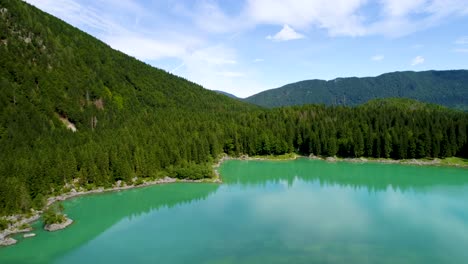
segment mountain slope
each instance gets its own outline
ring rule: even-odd
[[[155,107],[177,107],[213,109],[221,109],[243,108],[247,105],[228,99],[191,82],[145,64],[120,52],[111,49],[108,45],[81,31],[21,1],[6,0],[2,2],[0,47],[2,51],[0,73],[4,82],[17,81],[22,86],[34,87],[41,92],[51,89],[49,93],[60,92],[60,97],[52,100],[68,102],[62,105],[77,105],[81,99],[86,98],[91,100],[108,96],[115,101],[122,97],[125,104]],[[19,92],[30,92],[22,90]]]
[[[87,187],[109,185],[118,180],[128,181],[134,177],[159,177],[170,172],[173,176],[202,178],[211,176],[210,161],[222,152],[226,134],[219,120],[230,120],[230,116],[240,112],[254,110],[258,107],[207,90],[196,84],[148,65],[111,48],[103,42],[20,0],[1,0],[0,8],[0,215],[34,207],[40,208],[46,196],[56,192],[73,179],[80,179],[80,185]]]
[[[308,80],[290,84],[284,86],[276,89],[268,90],[252,96],[245,99],[245,101],[262,106],[269,107],[310,104],[341,105],[355,106],[376,98],[402,97],[415,99],[424,102],[434,103],[453,108],[468,110],[468,70],[453,70],[451,71],[400,72],[388,73],[376,77],[356,78],[339,78],[330,81],[316,80]]]

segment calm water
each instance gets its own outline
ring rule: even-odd
[[[375,164],[331,163],[304,159],[293,161],[269,162],[251,161],[228,161],[220,168],[225,184],[169,184],[115,193],[82,197],[64,203],[67,212],[76,222],[66,230],[53,233],[37,230],[37,237],[24,240],[12,247],[0,249],[0,263],[377,263],[468,263],[468,170],[464,169]]]

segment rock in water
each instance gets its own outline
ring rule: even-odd
[[[63,229],[67,227],[73,223],[73,220],[66,218],[66,221],[63,223],[59,223],[47,225],[43,228],[46,230],[51,232]]]
[[[17,240],[16,240],[12,238],[3,238],[5,239],[1,239],[0,242],[0,246],[8,246],[13,245],[17,243]]]

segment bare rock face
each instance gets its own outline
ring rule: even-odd
[[[13,245],[17,243],[17,240],[16,240],[12,238],[2,238],[4,239],[0,239],[0,246],[8,246]]]
[[[66,221],[63,223],[58,223],[47,225],[43,228],[47,231],[49,231],[51,232],[63,229],[67,227],[73,223],[73,220],[66,218]]]

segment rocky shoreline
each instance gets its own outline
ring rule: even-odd
[[[225,154],[224,153],[219,159],[217,163],[212,166],[214,172],[216,177],[215,182],[220,183],[222,182],[220,172],[219,174],[219,169],[223,162],[227,160],[232,159],[231,157]]]
[[[313,159],[322,160],[329,162],[342,162],[365,163],[373,163],[396,164],[410,165],[429,166],[438,166],[461,167],[468,167],[464,165],[454,164],[444,164],[441,159],[437,158],[432,159],[432,160],[410,159],[397,160],[381,158],[370,158],[370,159],[362,157],[358,158],[348,158],[328,157],[322,157],[311,155],[305,158]]]
[[[273,156],[273,157],[266,156],[262,157],[251,157],[247,155],[243,155],[239,157],[235,157],[225,156],[214,166],[216,174],[219,174],[217,170],[223,161],[231,159],[236,160],[240,160],[275,161],[290,160],[294,160],[298,158],[306,158],[325,161],[330,162],[342,162],[365,163],[374,163],[397,164],[409,165],[432,166],[441,166],[458,167],[462,167],[467,168],[467,165],[453,164],[444,164],[441,159],[435,158],[431,160],[411,159],[395,160],[391,159],[379,158],[366,158],[362,157],[358,158],[340,158],[336,156],[328,157],[316,156],[312,154],[308,156],[306,156],[295,154],[294,156],[278,159]]]
[[[6,220],[13,221],[15,223],[8,228],[0,232],[0,246],[6,246],[13,245],[17,243],[17,240],[14,239],[9,236],[20,233],[27,233],[32,231],[32,228],[28,226],[30,223],[38,220],[40,216],[41,211],[32,211],[33,215],[29,217],[24,218],[20,215],[15,215],[7,217],[6,216]],[[25,226],[27,226],[26,228],[21,228]]]

